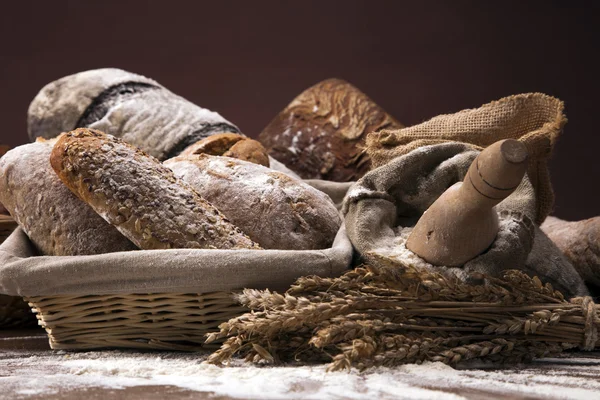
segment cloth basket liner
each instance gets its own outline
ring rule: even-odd
[[[68,295],[144,293],[202,293],[220,291],[229,291],[244,288],[286,290],[299,276],[314,275],[326,277],[341,275],[351,265],[353,249],[342,223],[331,248],[319,250],[228,250],[194,249],[144,250],[83,256],[38,256],[35,248],[21,228],[17,228],[0,247],[0,293],[15,296],[45,296]],[[339,204],[341,192],[345,192],[352,183],[309,182],[328,194],[328,187],[332,186],[334,201]]]

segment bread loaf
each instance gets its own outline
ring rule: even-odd
[[[269,167],[270,163],[268,154],[264,146],[257,141],[238,134],[230,133],[225,133],[221,134],[215,134],[201,140],[185,149],[180,155],[205,154],[217,156],[224,156],[238,159]]]
[[[588,283],[600,288],[600,216],[580,221],[565,221],[555,217],[549,216],[541,226],[541,228],[571,262],[581,277]]]
[[[154,158],[117,138],[95,130],[81,128],[60,136],[52,151],[50,162],[55,171],[68,188],[140,248],[146,250],[153,249],[186,248],[252,249],[260,248],[230,222],[214,207],[199,195],[187,184],[177,179],[171,171]]]
[[[313,86],[303,92],[272,120],[259,136],[259,140],[267,149],[270,155],[284,164],[304,179],[322,179],[342,182],[356,180],[369,170],[369,158],[362,149],[367,133],[386,128],[399,128],[404,127],[358,89],[347,82],[337,79],[328,79]]]
[[[263,166],[232,158],[202,154],[198,155],[180,156],[163,163],[173,170],[176,176],[192,185],[201,195],[221,210],[230,220],[264,248],[269,249],[295,249],[300,250],[328,248],[331,244],[341,224],[341,219],[332,201],[327,195],[296,179]]]
[[[132,250],[138,248],[103,219],[91,208],[71,193],[54,172],[50,164],[50,157],[54,141],[41,141],[17,147],[0,158],[0,200],[7,208],[12,216],[22,228],[42,255],[55,255],[59,256],[95,254]]]
[[[48,84],[39,92],[30,105],[28,113],[28,129],[31,140],[37,137],[52,138],[61,133],[80,127],[91,127],[120,138],[129,143],[162,160],[178,155],[183,149],[196,142],[215,133],[228,132],[239,132],[238,128],[217,113],[197,106],[171,92],[154,80],[119,69],[108,68],[87,71],[64,77]]]
[[[0,157],[2,157],[5,153],[9,151],[10,149],[8,146],[4,145],[0,145]],[[8,210],[0,203],[0,215],[6,215],[8,214]]]

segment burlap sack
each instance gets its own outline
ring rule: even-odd
[[[41,296],[64,295],[157,293],[198,293],[235,290],[245,288],[269,289],[284,291],[300,276],[315,275],[326,277],[341,275],[350,265],[353,255],[353,248],[342,225],[331,248],[320,250],[215,250],[181,249],[120,252],[86,256],[39,256],[24,232],[19,227],[0,247],[0,294],[15,296]],[[308,183],[329,194],[338,203],[350,184],[330,183],[321,181]]]
[[[496,206],[500,219],[500,230],[492,246],[483,254],[468,262],[461,268],[436,267],[426,263],[408,250],[404,244],[411,228],[427,208],[448,188],[457,182],[463,180],[471,163],[479,152],[466,143],[442,143],[418,148],[398,157],[366,174],[349,189],[342,208],[349,238],[357,251],[371,260],[383,257],[400,263],[413,265],[443,273],[455,275],[464,280],[471,279],[475,272],[499,278],[503,271],[509,269],[520,269],[549,283],[568,296],[587,295],[587,289],[571,264],[532,221],[536,215],[536,204],[535,193],[527,175],[515,192]]]
[[[477,109],[470,109],[447,115],[441,115],[418,125],[397,130],[384,130],[368,135],[365,148],[372,161],[373,169],[385,164],[396,157],[407,154],[418,147],[447,142],[460,142],[468,144],[474,149],[480,150],[499,140],[511,138],[520,140],[527,146],[530,156],[528,172],[529,179],[535,190],[537,205],[535,222],[540,225],[552,210],[554,199],[547,166],[547,162],[557,138],[567,120],[563,113],[564,103],[558,99],[539,93],[529,93],[507,97],[484,105]]]

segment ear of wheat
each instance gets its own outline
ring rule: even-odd
[[[486,278],[483,284],[471,284],[451,276],[444,276],[385,258],[369,255],[367,263],[335,279],[312,276],[299,278],[284,295],[276,292],[247,289],[236,296],[239,302],[249,308],[249,312],[220,325],[220,331],[208,334],[207,343],[226,337],[222,347],[209,357],[208,362],[218,364],[226,362],[234,356],[244,357],[248,361],[264,363],[295,362],[329,362],[329,370],[386,366],[427,361],[438,361],[452,365],[466,360],[479,359],[502,363],[520,362],[535,358],[555,355],[569,348],[591,350],[598,346],[599,309],[590,297],[567,300],[549,284],[544,284],[537,278],[516,270],[506,271],[502,279],[478,276],[473,278]]]

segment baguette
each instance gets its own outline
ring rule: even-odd
[[[199,195],[187,184],[176,178],[172,172],[153,157],[119,139],[95,130],[80,128],[60,136],[52,151],[51,164],[59,177],[71,191],[88,204],[100,215],[140,248],[145,250],[156,249],[184,248],[255,249],[260,248],[229,221],[213,206]]]
[[[41,140],[37,142],[20,146],[10,151],[0,159],[0,200],[27,235],[41,255],[69,256],[74,255],[89,255],[138,249],[135,245],[104,220],[92,209],[69,191],[54,172],[49,162],[54,142]]]

